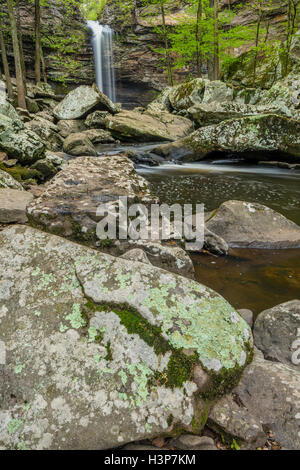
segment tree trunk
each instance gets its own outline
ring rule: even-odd
[[[199,77],[202,77],[202,56],[201,52],[202,36],[201,26],[200,22],[202,18],[203,9],[202,6],[202,0],[198,0],[197,16],[196,23],[196,44],[197,64],[197,73]]]
[[[47,73],[45,60],[43,51],[42,46],[40,50],[41,56],[41,61],[43,77],[44,82],[47,83]]]
[[[255,51],[253,67],[253,76],[252,83],[253,87],[255,87],[256,75],[257,64],[258,54],[258,50],[260,33],[260,29],[262,18],[262,13],[261,6],[259,10],[258,17],[256,31],[255,47]]]
[[[166,57],[167,68],[168,76],[168,84],[172,86],[173,86],[173,77],[171,60],[169,48],[169,43],[168,39],[166,23],[165,16],[165,11],[163,3],[161,3],[162,22],[163,24],[163,33],[165,45]]]
[[[7,59],[6,48],[4,37],[1,28],[0,30],[0,40],[1,54],[4,72],[7,90],[8,96],[9,98],[13,98],[13,91],[8,61]]]
[[[23,81],[22,67],[21,62],[20,51],[17,30],[17,26],[15,17],[13,9],[13,0],[7,0],[8,11],[11,27],[12,38],[14,57],[15,62],[16,78],[17,88],[18,102],[18,106],[24,109],[27,109],[26,103],[24,82]]]
[[[22,32],[20,16],[20,9],[19,0],[16,0],[16,21],[18,38],[20,54],[21,65],[22,69],[23,81],[25,90],[25,94],[27,94],[26,74],[26,70],[24,57],[23,44]]]
[[[214,80],[219,80],[220,76],[220,72],[219,53],[219,35],[218,12],[219,4],[218,0],[214,0]]]
[[[41,81],[41,43],[40,22],[40,0],[35,0],[35,79],[36,83],[42,82]]]

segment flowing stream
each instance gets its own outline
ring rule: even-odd
[[[109,97],[111,101],[116,102],[116,87],[113,52],[113,40],[114,32],[109,26],[100,24],[96,21],[88,21],[87,24],[92,34],[92,38],[91,38],[94,55],[94,59],[96,74],[96,82],[99,89]]]
[[[300,171],[263,167],[238,161],[218,160],[180,165],[168,164],[157,167],[139,167],[138,172],[146,178],[150,183],[154,193],[158,195],[161,201],[169,204],[178,203],[204,203],[206,211],[211,211],[227,200],[236,199],[251,202],[256,202],[269,206],[300,225],[300,212],[299,208],[300,194]],[[235,249],[230,251],[230,255],[225,257],[218,257],[208,254],[192,254],[197,280],[219,292],[236,308],[250,308],[256,315],[265,309],[286,301],[299,298],[300,286],[300,250],[263,250]]]

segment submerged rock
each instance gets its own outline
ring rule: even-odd
[[[29,203],[33,200],[33,195],[27,192],[14,189],[0,189],[0,223],[4,224],[17,223],[23,223],[27,222],[26,208]]]
[[[257,158],[257,153],[273,160],[276,153],[285,155],[296,162],[300,160],[300,122],[277,115],[266,115],[250,116],[238,119],[227,120],[215,125],[201,128],[190,135],[176,142],[159,146],[151,151],[165,157],[185,161],[196,161],[204,158],[213,152],[236,153],[242,154],[246,158],[254,160]]]
[[[265,431],[272,430],[277,441],[285,448],[293,450],[299,449],[300,445],[299,423],[300,409],[300,373],[285,365],[272,362],[263,359],[262,354],[258,352],[255,354],[253,362],[245,369],[242,379],[239,384],[230,395],[221,399],[213,408],[209,417],[209,425],[217,430],[229,434],[239,440],[241,445],[252,449],[264,444],[266,440]]]
[[[141,113],[133,111],[122,111],[122,112],[114,116],[107,118],[106,125],[108,130],[116,137],[124,141],[137,141],[141,142],[158,141],[171,141],[179,139],[190,134],[193,129],[193,124],[189,119],[171,114],[167,112],[161,112],[157,113],[151,112]]]
[[[23,190],[23,186],[11,176],[11,175],[4,171],[0,170],[0,190],[4,188],[8,188],[17,190],[21,191]]]
[[[1,423],[0,446],[6,449],[107,449],[138,440],[149,438],[180,428],[191,432],[199,432],[203,426],[211,401],[234,387],[251,356],[251,331],[230,305],[215,292],[197,283],[148,265],[115,258],[55,236],[24,226],[14,226],[0,232],[0,241],[2,261],[0,267],[0,370],[6,379],[0,381],[1,407]],[[207,379],[205,391],[194,380],[195,371],[205,368]]]
[[[92,87],[83,85],[73,90],[54,108],[53,113],[58,120],[79,119],[85,117],[87,113],[101,107],[113,113],[120,111],[120,108],[116,105],[94,85]]]
[[[97,154],[96,150],[93,144],[89,138],[84,132],[80,133],[70,134],[65,140],[63,144],[63,151],[68,154],[74,156],[96,156]]]
[[[286,364],[294,368],[300,372],[300,300],[294,300],[283,303],[260,313],[255,323],[254,330],[254,340],[256,345],[263,353],[265,358],[269,360]]]
[[[260,204],[240,201],[225,201],[213,214],[206,224],[207,228],[221,237],[227,242],[230,247],[277,249],[292,248],[300,248],[300,227],[280,214],[269,208]]]

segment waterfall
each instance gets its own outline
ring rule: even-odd
[[[94,55],[96,74],[96,82],[99,89],[109,97],[111,101],[116,102],[116,95],[115,76],[113,56],[113,38],[114,32],[108,25],[101,25],[96,21],[89,20],[87,24],[92,33],[92,44]]]

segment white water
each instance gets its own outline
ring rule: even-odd
[[[96,21],[88,21],[87,24],[92,33],[92,44],[94,56],[96,75],[96,81],[98,88],[110,98],[114,102],[116,102],[116,93],[115,76],[113,54],[113,31],[108,25],[101,25]]]

